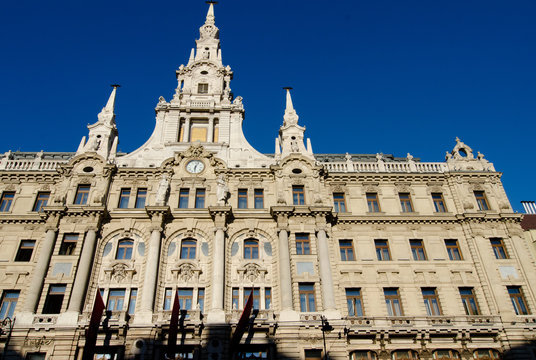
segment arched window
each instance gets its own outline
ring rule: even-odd
[[[372,351],[354,351],[350,353],[350,360],[376,360],[377,358],[376,353]]]
[[[258,240],[252,239],[248,239],[244,241],[244,259],[258,259],[259,257],[259,244]]]
[[[123,240],[119,241],[117,250],[116,259],[122,259],[127,260],[132,258],[133,246],[134,242],[132,240],[128,239],[127,240]]]
[[[483,360],[498,360],[500,359],[500,355],[498,351],[491,349],[479,349],[474,351],[473,356],[474,354],[474,359]]]
[[[192,239],[186,239],[181,241],[181,246],[180,259],[195,259],[196,257],[196,240]]]
[[[435,350],[433,353],[433,359],[436,360],[456,360],[460,359],[460,356],[458,352],[454,350],[448,349],[441,349],[439,350]]]
[[[392,360],[403,360],[401,359],[408,360],[416,360],[420,359],[417,352],[413,350],[397,350],[392,352]]]

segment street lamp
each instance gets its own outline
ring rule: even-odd
[[[7,333],[7,337],[2,356],[2,359],[4,359],[7,353],[10,339],[15,322],[15,318],[11,319],[10,317],[7,317],[3,319],[1,323],[2,327],[0,329],[0,335],[3,335]],[[6,326],[8,327],[8,332],[4,331]]]
[[[329,360],[329,357],[327,353],[326,343],[325,334],[326,332],[330,332],[334,329],[333,326],[332,327],[324,316],[321,316],[321,318],[322,324],[321,329],[323,336],[324,355],[324,359],[327,360]]]

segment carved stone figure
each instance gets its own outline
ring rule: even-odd
[[[218,205],[226,205],[230,192],[229,194],[229,189],[223,176],[224,175],[219,175],[217,181],[217,197]]]
[[[157,206],[161,206],[165,205],[166,200],[169,189],[169,184],[168,175],[166,174],[165,173],[159,183],[156,196],[156,204]]]

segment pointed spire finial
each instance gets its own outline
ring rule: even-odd
[[[113,113],[115,105],[115,101],[116,93],[117,88],[121,86],[117,84],[112,84],[111,86],[113,89],[111,93],[107,103],[103,110],[104,111]]]
[[[286,90],[286,110],[294,110],[291,96],[290,91],[294,88],[286,86],[288,87],[283,87],[284,90]]]
[[[215,22],[214,10],[214,6],[213,5],[218,3],[217,1],[211,0],[207,0],[209,1],[205,1],[208,5],[209,3],[209,7],[206,18],[206,24],[214,24]]]
[[[299,118],[293,106],[290,90],[293,88],[291,87],[283,87],[284,90],[286,90],[286,105],[284,117],[284,125],[298,124],[298,118]]]

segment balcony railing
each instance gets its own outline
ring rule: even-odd
[[[423,163],[417,162],[370,162],[364,161],[360,162],[348,161],[343,162],[323,162],[321,163],[328,171],[337,173],[351,173],[355,172],[364,173],[377,173],[381,172],[394,173],[408,173],[412,172],[423,173],[442,173],[447,171],[448,167],[446,163],[438,162]]]

